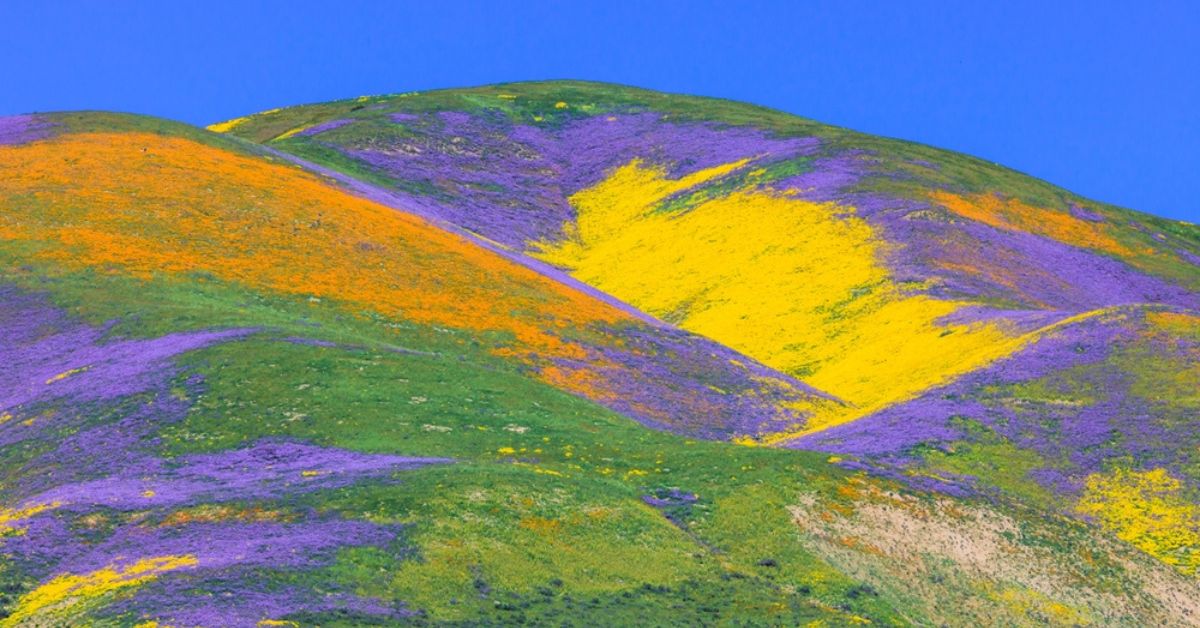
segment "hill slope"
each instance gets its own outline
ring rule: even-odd
[[[1098,203],[978,159],[903,142],[876,138],[741,104],[585,83],[535,83],[369,98],[277,110],[212,127],[371,180],[400,194],[404,204],[568,271],[571,275],[663,320],[720,342],[833,396],[842,403],[821,405],[796,426],[751,434],[749,440],[854,455],[862,465],[921,484],[957,485],[957,490],[1028,488],[1062,511],[1075,511],[1088,487],[1117,472],[1164,473],[1193,501],[1199,485],[1194,430],[1200,265],[1200,229]],[[997,471],[990,462],[956,455],[982,439],[1019,452],[1023,464]],[[996,386],[1016,387],[1005,409],[977,405]],[[1200,553],[1177,559],[1195,568]]]
[[[1094,203],[969,157],[836,129],[746,105],[585,83],[533,83],[372,98],[276,110],[201,130],[151,118],[95,113],[0,118],[0,379],[0,624],[327,625],[524,622],[564,624],[849,623],[1175,624],[1200,622],[1195,414],[1199,379],[1196,228]]]

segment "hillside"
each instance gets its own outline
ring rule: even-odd
[[[547,624],[870,623],[1199,624],[1200,454],[1200,228],[1098,203],[971,157],[838,129],[749,105],[589,83],[549,82],[375,97],[279,109],[199,129],[153,118],[92,112],[0,118],[0,382],[0,624],[104,623],[184,626],[422,624],[504,622]]]
[[[664,321],[738,350],[837,399],[785,429],[743,434],[738,440],[830,451],[894,477],[973,490],[1004,490],[1072,512],[1089,488],[1124,472],[1163,473],[1186,492],[1170,498],[1192,502],[1200,483],[1196,464],[1197,308],[1200,303],[1200,229],[1099,203],[972,157],[864,135],[737,103],[581,83],[521,84],[361,99],[278,110],[212,127],[372,181],[401,195],[401,203],[543,261]],[[1008,448],[1021,464],[996,465],[963,452]],[[1161,551],[1195,568],[1200,553]]]

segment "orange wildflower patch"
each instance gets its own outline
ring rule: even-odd
[[[538,517],[537,516],[524,518],[519,523],[520,527],[533,531],[540,534],[552,534],[558,532],[561,527],[562,523],[557,520]]]
[[[858,537],[852,536],[844,536],[837,539],[838,544],[850,549],[873,554],[882,557],[886,557],[886,554],[879,548]]]
[[[213,523],[234,521],[243,522],[272,522],[292,520],[287,514],[277,510],[264,509],[260,507],[238,508],[222,505],[204,505],[174,512],[164,518],[161,525],[167,527],[184,525],[196,523]]]
[[[582,395],[592,399],[603,400],[616,398],[616,394],[608,390],[605,379],[595,372],[582,368],[574,368],[567,366],[554,365],[546,367],[541,370],[541,376],[542,380],[558,388]]]
[[[1200,340],[1200,316],[1181,312],[1159,311],[1151,311],[1146,314],[1147,319],[1155,329]]]
[[[38,255],[70,267],[88,267],[145,277],[161,273],[205,272],[223,280],[278,293],[331,300],[355,310],[366,310],[415,322],[510,336],[495,351],[523,358],[581,357],[581,350],[546,330],[629,320],[628,315],[413,216],[348,194],[299,169],[180,138],[144,133],[93,133],[61,136],[49,141],[0,148],[0,168],[22,174],[0,180],[0,198],[5,204],[0,231],[6,238],[50,243]]]
[[[1015,199],[1007,199],[991,194],[960,195],[940,190],[931,193],[932,199],[947,209],[963,217],[1005,230],[1025,232],[1046,237],[1070,245],[1104,252],[1123,257],[1132,257],[1138,253],[1118,241],[1108,233],[1106,225],[1078,218],[1067,213],[1030,205]]]

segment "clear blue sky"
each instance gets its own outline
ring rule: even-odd
[[[277,106],[363,95],[528,79],[580,78],[751,101],[826,122],[971,153],[1021,170],[1097,199],[1200,223],[1200,2],[1011,1],[923,2],[743,2],[523,1],[507,3],[405,2],[68,2],[0,1],[0,114],[82,108],[133,111],[202,124]]]

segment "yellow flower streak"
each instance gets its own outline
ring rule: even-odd
[[[56,615],[73,605],[102,596],[116,590],[142,584],[155,578],[162,573],[182,568],[195,566],[198,562],[194,555],[171,555],[143,559],[123,567],[109,566],[83,575],[65,574],[57,576],[22,596],[13,612],[0,626],[17,626],[37,617],[47,618],[51,614]]]

